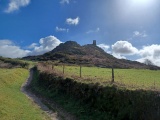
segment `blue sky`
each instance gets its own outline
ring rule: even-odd
[[[0,56],[10,57],[14,58],[21,57],[29,55],[37,55],[42,54],[53,49],[62,42],[66,41],[71,40],[75,41],[82,45],[92,43],[92,40],[97,40],[97,45],[102,48],[107,52],[113,55],[118,58],[122,58],[126,59],[135,60],[143,62],[147,59],[151,61],[156,65],[160,65],[160,0],[46,0],[0,0]]]

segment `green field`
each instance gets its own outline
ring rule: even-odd
[[[21,86],[25,81],[27,78],[29,74],[28,70],[19,68],[15,69],[0,69],[0,120],[43,120],[48,119],[44,113],[33,103],[20,91]]]
[[[155,70],[134,69],[133,69],[114,69],[115,83],[113,83],[121,87],[125,87],[131,89],[143,89],[156,90],[160,90],[160,70],[155,71]],[[65,77],[68,77],[75,78],[75,80],[85,83],[99,83],[102,85],[108,85],[112,78],[112,70],[109,68],[88,67],[82,67],[82,78],[78,77],[80,76],[80,67],[78,66],[65,66],[64,73]],[[63,74],[63,66],[54,66],[55,71],[57,71]]]

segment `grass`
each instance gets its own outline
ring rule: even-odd
[[[136,69],[114,69],[115,82],[114,84],[125,87],[129,89],[135,89],[160,90],[160,70],[154,71],[154,70]],[[78,78],[75,80],[85,83],[97,83],[97,82],[104,86],[109,85],[107,84],[111,81],[112,75],[112,70],[109,68],[88,67],[82,67],[82,78],[78,77],[80,76],[80,67],[78,66],[65,66],[64,73],[65,77],[76,78]],[[63,67],[64,66],[54,66],[54,69],[57,71],[61,72],[62,75]]]
[[[75,83],[74,79],[64,79],[67,77],[72,77],[74,73],[74,70],[79,71],[78,68],[80,67],[70,66],[66,66],[65,71],[65,77],[59,77],[63,70],[61,66],[55,66],[55,70],[60,74],[52,74],[51,69],[49,70],[43,69],[39,69],[35,72],[34,76],[34,85],[32,82],[32,89],[40,94],[52,99],[62,106],[66,110],[70,112],[74,115],[81,120],[127,120],[125,119],[132,120],[137,120],[141,119],[150,120],[159,119],[160,115],[158,110],[160,105],[158,94],[159,96],[158,92],[147,90],[137,90],[119,89],[119,87],[113,86],[108,86],[103,82],[99,83],[106,87],[101,87],[96,84],[90,84],[88,83],[99,82],[98,80],[94,79],[90,79],[90,81],[86,81],[89,79],[80,78],[75,80],[80,81]],[[127,79],[134,77],[131,75],[140,74],[145,73],[146,76],[141,77],[147,79],[151,72],[156,77],[159,71],[141,70],[140,71],[133,69],[117,69],[122,75],[127,73],[128,77]],[[88,75],[86,71],[85,73],[92,78],[95,71],[97,76],[102,78],[105,76],[100,76],[101,74],[97,74],[97,70],[101,70],[105,72],[106,68],[85,67],[83,67],[83,72],[87,69],[88,73],[93,73]],[[84,84],[78,83],[84,81],[89,84]],[[130,84],[129,82],[125,84]],[[110,71],[110,69],[106,69]],[[83,75],[84,78],[84,72]],[[67,72],[68,69],[68,74]],[[116,74],[116,69],[115,72]],[[78,71],[77,74],[78,76]]]
[[[41,120],[48,119],[44,113],[33,103],[20,91],[21,86],[25,81],[27,78],[29,74],[28,70],[19,68],[15,69],[0,69],[0,120]]]
[[[18,60],[25,63],[28,63],[30,65],[28,67],[29,69],[33,67],[38,63],[34,61],[24,60]]]
[[[51,90],[46,89],[39,85],[39,73],[38,71],[34,71],[33,78],[30,88],[37,94],[39,94],[48,99],[53,100],[65,110],[76,117],[76,119],[81,120],[110,120],[114,120],[111,115],[105,112],[96,111],[91,109],[90,110],[90,106],[82,103],[81,101],[80,103],[80,99],[78,100],[71,96],[67,94],[62,93],[57,91],[58,89],[56,88],[57,90],[49,91]],[[62,118],[63,120],[63,116],[61,116]]]

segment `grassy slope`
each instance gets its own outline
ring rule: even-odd
[[[28,70],[17,68],[19,69],[0,69],[0,120],[38,120],[47,119],[45,115],[43,114],[41,110],[37,109],[39,108],[33,104],[20,90],[22,84],[24,83],[28,76]]]
[[[118,84],[125,85],[125,87],[132,89],[132,88],[141,89],[153,89],[160,90],[160,72],[159,70],[155,71],[151,70],[135,69],[116,69],[114,70],[115,76],[115,83]],[[111,77],[112,73],[111,74],[111,69],[107,68],[88,67],[87,67],[82,67],[82,78],[85,78],[80,82],[91,83],[95,83],[97,82],[101,84],[102,85],[107,85],[107,82],[110,81],[111,81]],[[80,67],[76,66],[65,66],[65,76],[68,77],[72,77],[79,76]],[[63,71],[63,67],[61,66],[55,66],[54,68],[57,70],[62,72]]]
[[[32,83],[32,89],[40,94],[50,98],[52,99],[61,105],[68,111],[75,115],[81,120],[138,120],[142,119],[149,120],[159,120],[160,116],[159,111],[158,111],[160,103],[159,102],[159,97],[157,97],[157,92],[138,90],[133,91],[131,90],[115,88],[114,86],[110,87],[108,86],[104,87],[100,87],[95,84],[84,84],[78,83],[73,80],[65,79],[67,80],[61,80],[64,78],[59,77],[55,77],[55,75],[52,76],[49,72],[50,71],[42,72],[42,73],[37,71],[34,75],[34,79]],[[138,73],[144,72],[145,74],[149,74],[144,70],[139,70],[142,72],[138,72],[135,70],[128,72],[128,76],[132,77],[131,73],[135,75],[134,71]],[[90,69],[90,73],[94,74],[93,68],[87,68]],[[126,74],[126,70],[121,69],[121,72]],[[68,70],[69,74],[73,73],[72,69]],[[77,81],[84,82],[84,80],[83,80],[79,80]],[[146,75],[146,79],[148,78],[147,75]],[[155,72],[157,71],[152,71]],[[100,73],[99,76],[101,75]]]
[[[62,107],[63,109],[72,114],[78,119],[76,120],[103,120],[105,119],[103,118],[108,118],[104,120],[113,120],[111,115],[105,112],[101,112],[93,110],[90,109],[90,106],[83,104],[80,102],[80,98],[79,100],[77,100],[69,95],[61,93],[59,93],[57,87],[56,90],[51,91],[47,89],[46,89],[39,85],[39,73],[38,71],[34,71],[33,78],[30,88],[37,94],[38,94],[48,99],[52,100]]]

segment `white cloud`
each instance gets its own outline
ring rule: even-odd
[[[57,38],[54,36],[47,36],[49,37],[41,38],[39,42],[41,44],[38,46],[36,45],[33,50],[33,51],[28,54],[30,55],[37,55],[44,54],[44,53],[52,50],[62,42]]]
[[[70,0],[61,0],[60,3],[63,4],[69,4],[70,2]]]
[[[143,37],[141,38],[147,37],[147,35],[145,31],[142,32],[136,31],[133,32],[133,37]]]
[[[138,51],[138,49],[132,46],[132,44],[127,41],[117,41],[113,46],[112,44],[112,49],[114,54],[128,55],[133,55],[137,53]]]
[[[70,25],[78,25],[80,20],[80,18],[78,17],[74,19],[70,18],[68,18],[66,19],[66,23]]]
[[[24,50],[22,49],[18,46],[14,45],[14,43],[12,41],[8,40],[0,40],[0,56],[14,58],[24,57],[25,56],[29,53],[31,52],[28,50]]]
[[[100,30],[100,28],[95,29],[97,30],[90,30],[86,32],[87,34],[99,32]]]
[[[39,44],[35,43],[32,43],[31,45],[26,48],[32,49],[34,48]]]
[[[126,59],[126,57],[124,56],[129,55],[133,55],[138,53],[138,49],[132,46],[132,44],[127,41],[123,41],[122,40],[118,41],[114,44],[112,46],[112,55],[117,58],[122,59]]]
[[[4,12],[8,13],[12,13],[11,12],[19,10],[20,7],[24,7],[28,5],[30,2],[30,0],[10,0],[10,1],[7,8]]]
[[[110,53],[109,48],[111,47],[109,45],[103,44],[98,44],[100,45],[96,45],[101,48],[105,51],[105,52]]]
[[[137,61],[143,63],[145,63],[147,59],[148,60],[152,62],[150,63],[153,63],[155,65],[160,66],[160,45],[156,44],[151,45],[147,46],[143,46],[143,48],[138,50],[138,49],[132,46],[132,44],[126,41],[118,41],[113,45],[112,46],[112,53],[113,51],[112,55],[118,58],[123,58],[123,59],[127,58],[125,56],[129,55],[133,55],[131,56],[136,55],[137,57],[137,54],[140,58],[135,61]]]
[[[120,54],[114,53],[112,53],[113,56],[119,59],[126,59],[126,57]]]
[[[56,31],[59,32],[69,32],[69,29],[65,28],[56,27]]]
[[[8,40],[0,40],[0,46],[7,45],[12,45],[14,43],[12,41]]]
[[[142,63],[145,63],[147,59],[148,60],[152,62],[150,63],[154,63],[152,64],[160,67],[160,59],[155,59],[151,56],[146,56],[148,57],[143,57],[139,59],[135,60]]]
[[[18,56],[18,58],[23,57],[30,55],[39,55],[52,50],[62,42],[54,36],[47,36],[49,37],[42,38],[39,40],[39,44],[41,45],[36,44],[38,43],[33,43],[29,46],[27,48],[31,50],[26,50],[22,49],[18,46],[14,45],[14,43],[10,40],[0,40],[0,56],[13,58],[17,58]]]
[[[139,59],[136,60],[140,62],[145,62],[146,59],[150,60],[153,64],[160,66],[160,45],[156,44],[152,44],[154,45],[147,46],[143,46],[143,48],[139,50],[139,56],[141,56],[141,58]]]
[[[147,46],[143,46],[143,47],[139,52],[140,55],[144,57],[151,56],[153,56],[153,58],[160,58],[160,45],[154,44],[153,45]]]

